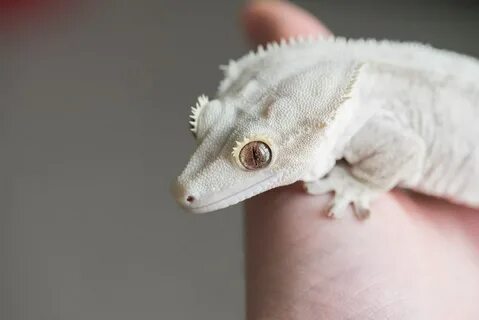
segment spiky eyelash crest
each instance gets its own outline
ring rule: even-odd
[[[196,137],[198,128],[198,119],[200,114],[202,110],[209,101],[209,98],[205,95],[200,95],[197,100],[196,104],[195,105],[191,107],[191,111],[189,125],[190,123],[190,129],[194,136]]]

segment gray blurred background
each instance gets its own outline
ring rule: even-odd
[[[184,214],[169,196],[169,183],[183,167],[195,145],[187,126],[189,107],[202,92],[212,96],[221,77],[218,65],[243,54],[247,48],[238,24],[238,11],[243,1],[224,1],[135,0],[131,1],[97,1],[79,6],[46,23],[39,23],[31,30],[3,40],[0,55],[0,144],[1,148],[0,207],[0,320],[185,319],[243,319],[244,299],[241,207],[236,206],[211,215],[195,216]],[[313,0],[296,2],[318,15],[336,34],[353,37],[372,37],[423,41],[441,47],[479,56],[479,6],[477,1],[367,1]]]

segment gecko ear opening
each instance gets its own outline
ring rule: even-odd
[[[219,115],[221,111],[221,105],[218,100],[209,101],[208,97],[202,94],[198,99],[197,103],[191,108],[190,121],[190,129],[195,138],[199,141],[201,141],[211,127],[214,122]]]

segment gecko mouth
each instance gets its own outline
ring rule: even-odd
[[[252,197],[267,190],[277,182],[279,178],[277,175],[271,175],[258,182],[254,182],[247,187],[231,194],[224,196],[219,195],[214,198],[217,198],[208,203],[195,206],[189,206],[185,208],[195,213],[203,213],[218,210],[230,206],[247,199]]]

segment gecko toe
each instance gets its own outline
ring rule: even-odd
[[[349,204],[350,204],[350,200],[345,198],[335,198],[335,199],[330,207],[327,211],[327,216],[333,218],[339,218],[343,217],[346,211]]]
[[[371,212],[371,210],[367,207],[359,206],[356,204],[353,205],[353,206],[355,214],[360,220],[366,219],[370,216]]]

